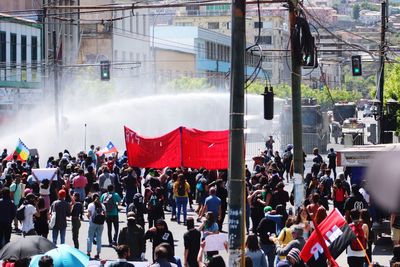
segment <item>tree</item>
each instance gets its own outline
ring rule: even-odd
[[[171,90],[181,92],[189,92],[208,91],[214,88],[208,83],[206,78],[197,78],[181,77],[183,78],[178,78],[168,82],[166,86],[168,90]]]
[[[353,7],[352,14],[354,19],[357,20],[359,19],[360,15],[360,6],[357,2]]]

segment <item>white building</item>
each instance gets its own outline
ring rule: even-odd
[[[43,93],[42,89],[41,66],[42,59],[41,50],[42,44],[41,25],[34,21],[18,18],[3,14],[0,14],[0,120],[10,117],[9,115],[21,109],[28,108],[38,102],[41,98]]]
[[[359,21],[365,24],[370,25],[374,24],[380,21],[381,19],[381,12],[378,11],[362,10],[361,9],[360,14]]]

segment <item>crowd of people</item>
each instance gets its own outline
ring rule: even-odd
[[[228,207],[228,175],[226,170],[190,169],[186,168],[142,169],[127,165],[127,155],[100,155],[92,145],[87,153],[81,151],[76,157],[67,150],[59,153],[58,158],[50,157],[47,161],[45,168],[55,168],[57,172],[49,179],[39,179],[32,170],[39,167],[37,160],[20,161],[15,154],[12,161],[6,161],[7,153],[3,153],[1,171],[0,228],[0,248],[10,241],[12,232],[24,235],[38,235],[48,238],[51,229],[51,240],[55,243],[65,243],[67,220],[71,221],[72,238],[75,248],[85,251],[92,259],[101,260],[102,237],[105,226],[108,245],[116,249],[119,260],[111,266],[126,266],[125,261],[152,261],[154,266],[226,266],[223,258],[215,251],[204,251],[207,236],[228,231],[224,222]],[[293,192],[285,189],[292,178],[293,146],[289,145],[281,158],[278,151],[273,152],[273,141],[271,137],[262,156],[262,161],[255,164],[252,170],[246,168],[246,266],[307,266],[298,255],[317,224],[324,220],[332,207],[336,208],[343,214],[355,233],[361,233],[360,238],[371,260],[372,238],[369,196],[366,188],[348,184],[348,174],[340,173],[336,178],[336,155],[332,148],[327,156],[329,162],[325,163],[318,150],[314,149],[312,172],[305,174],[306,197],[302,206],[293,211]],[[184,253],[180,258],[175,256],[173,234],[168,228],[174,223],[187,226],[187,232],[183,235]],[[347,259],[350,267],[368,266],[365,253],[358,246],[348,246]],[[152,259],[145,259],[146,243],[149,238],[152,242]],[[80,231],[81,224],[84,219],[88,220],[88,233]],[[400,226],[400,217],[394,213],[391,224]],[[79,243],[79,238],[83,234],[87,239],[86,247]],[[120,216],[127,220],[126,226],[120,227]],[[188,216],[188,209],[197,213],[195,217]]]

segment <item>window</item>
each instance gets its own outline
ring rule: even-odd
[[[219,29],[219,22],[208,22],[208,29]]]
[[[186,8],[187,15],[191,16],[192,15],[196,15],[200,14],[200,7],[196,5],[197,6],[192,5],[188,5]]]
[[[31,65],[32,79],[34,82],[37,78],[37,68],[38,52],[37,54],[38,49],[37,38],[36,36],[32,36],[31,39]]]
[[[5,63],[6,61],[6,32],[0,32],[0,61],[1,63]],[[3,67],[3,64],[2,65]]]
[[[272,36],[260,36],[259,40],[259,44],[263,44],[270,45],[272,44]],[[255,40],[257,40],[257,37],[255,37]]]
[[[254,21],[254,28],[258,29],[259,28],[263,28],[263,22],[256,21],[255,23]]]
[[[231,29],[231,22],[227,22],[227,23],[226,26],[227,24],[227,29]]]
[[[137,11],[135,16],[136,18],[136,31],[134,32],[139,33],[139,14]]]
[[[143,15],[143,34],[146,35],[147,28],[146,27],[146,19],[147,19],[146,15]]]
[[[125,26],[126,28],[125,21],[126,23],[125,18],[125,10],[123,10],[122,13],[122,29],[123,33],[126,29]]]
[[[21,51],[21,81],[27,81],[27,72],[26,68],[27,54],[27,38],[25,35],[21,35],[21,47],[20,45]]]
[[[17,51],[17,35],[13,33],[11,33],[10,36],[10,59],[12,68],[14,68],[16,67]]]

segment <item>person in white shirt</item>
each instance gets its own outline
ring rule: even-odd
[[[24,219],[22,222],[22,232],[24,236],[31,235],[35,235],[37,234],[34,228],[33,216],[40,216],[40,214],[37,207],[37,200],[36,196],[32,193],[28,193],[30,194],[27,194],[25,202],[23,204],[25,208],[24,213]]]
[[[361,188],[359,189],[359,193],[363,196],[365,201],[366,201],[369,206],[370,204],[370,196],[366,189],[365,190],[366,186],[366,182],[364,179],[361,184]]]

